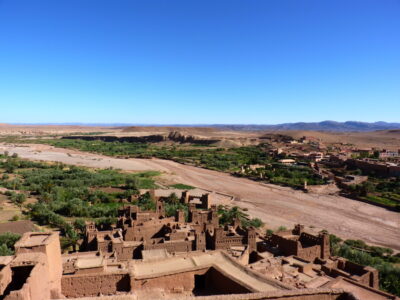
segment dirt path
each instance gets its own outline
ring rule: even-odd
[[[112,167],[130,171],[158,170],[166,173],[170,180],[233,195],[237,199],[232,203],[247,208],[252,216],[261,218],[269,227],[276,228],[281,225],[290,226],[296,223],[300,223],[320,229],[325,229],[344,238],[362,239],[369,243],[391,247],[400,251],[400,214],[378,207],[339,196],[310,193],[306,194],[301,191],[296,191],[289,188],[266,184],[262,184],[243,178],[236,178],[228,174],[180,164],[170,161],[155,159],[118,159],[92,154],[40,145],[31,145],[24,147],[0,144],[0,153],[6,150],[11,154],[15,152],[20,156],[28,159],[57,161],[72,164],[103,168]]]

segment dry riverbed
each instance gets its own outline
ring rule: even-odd
[[[57,148],[45,145],[13,145],[0,143],[0,153],[7,151],[11,154],[16,152],[20,157],[35,160],[52,161],[97,168],[106,168],[111,167],[127,171],[137,171],[154,170],[161,171],[164,175],[160,178],[164,182],[189,184],[197,187],[231,195],[236,198],[231,203],[248,209],[250,216],[261,218],[270,228],[276,228],[282,225],[289,227],[296,223],[301,223],[312,227],[316,230],[325,229],[344,238],[360,239],[373,244],[385,246],[400,250],[400,214],[382,208],[339,196],[314,193],[306,193],[288,188],[267,184],[263,184],[242,178],[237,178],[225,173],[184,165],[171,161],[156,159],[121,159],[77,151]]]

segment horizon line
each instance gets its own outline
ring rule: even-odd
[[[322,121],[309,122],[303,121],[293,122],[273,123],[275,124],[267,123],[191,123],[185,124],[163,123],[141,123],[119,122],[4,122],[0,122],[0,125],[32,125],[45,126],[43,125],[51,126],[49,125],[60,126],[108,126],[112,127],[119,126],[153,126],[157,127],[168,126],[184,127],[203,126],[274,126],[290,124],[317,124],[321,123],[330,122],[340,124],[352,123],[371,124],[400,124],[400,121],[396,121],[392,122],[388,121],[375,121],[371,122],[350,120],[341,122],[332,120],[324,120]]]

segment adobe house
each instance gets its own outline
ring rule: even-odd
[[[61,297],[61,283],[62,271],[61,252],[58,232],[41,233],[29,232],[24,234],[21,238],[15,245],[15,256],[8,257],[2,260],[2,265],[0,265],[0,295],[0,299],[14,300],[25,299],[29,300],[38,299],[47,299]]]
[[[329,258],[330,254],[330,249],[329,236],[325,233],[321,233],[317,236],[304,232],[304,225],[297,224],[293,230],[282,231],[272,234],[270,240],[272,244],[278,248],[280,252],[286,256],[294,255],[304,260],[309,261],[313,261],[318,258],[323,260]]]
[[[367,286],[377,289],[379,288],[379,272],[375,268],[369,267],[365,267],[355,263],[351,262],[346,259],[339,257],[332,260],[322,265],[321,270],[325,272],[329,276],[336,278],[340,276],[353,280]]]
[[[183,191],[181,197],[180,202],[184,204],[195,204],[195,207],[198,208],[205,209],[209,209],[211,205],[211,195],[208,193],[203,194],[200,196],[190,195],[190,193],[187,189],[186,191]]]

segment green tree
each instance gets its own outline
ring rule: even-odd
[[[166,200],[168,204],[169,203],[172,204],[176,204],[180,202],[180,200],[177,196],[176,193],[171,193]]]
[[[236,219],[240,220],[242,222],[248,220],[248,214],[245,213],[240,207],[236,206],[234,206],[230,208],[227,206],[220,205],[219,207],[218,205],[218,213],[220,217],[220,224],[224,225],[227,224],[231,224]]]
[[[73,224],[74,228],[82,233],[85,231],[85,227],[86,225],[84,219],[76,219]]]
[[[8,248],[6,244],[1,244],[0,247],[0,256],[7,256],[12,255],[14,254],[14,250],[13,252],[10,248]]]
[[[139,183],[140,185],[138,178],[136,177],[130,177],[126,179],[125,188],[131,190],[138,190],[139,188]]]

